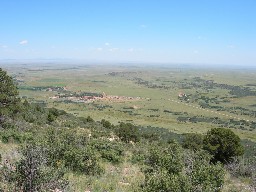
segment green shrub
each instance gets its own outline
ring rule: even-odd
[[[241,141],[239,137],[232,131],[228,129],[220,128],[214,128],[207,132],[203,142],[204,144],[203,148],[209,152],[213,157],[211,162],[215,162],[219,161],[222,163],[227,163],[231,161],[233,157],[242,155],[244,152],[243,146],[241,145]]]
[[[210,192],[215,192],[220,191],[224,182],[224,178],[225,172],[223,166],[220,164],[210,164],[211,156],[207,152],[200,150],[196,152],[189,150],[182,150],[180,146],[176,143],[172,143],[167,146],[159,146],[154,148],[150,150],[148,158],[146,161],[147,168],[144,171],[145,177],[145,181],[142,186],[142,190],[148,192],[152,191],[183,192],[205,191]]]
[[[252,178],[252,177],[256,175],[256,156],[252,156],[250,157],[246,157],[248,158],[242,157],[237,157],[233,158],[233,161],[225,165],[225,166],[232,176],[239,177],[239,176]]]
[[[94,122],[94,121],[89,115],[86,119],[87,122]]]
[[[10,161],[6,160],[4,164],[1,168],[1,172],[4,176],[1,182],[5,184],[7,191],[36,191],[40,192],[47,191],[52,191],[56,189],[63,190],[67,188],[68,184],[67,180],[63,179],[64,173],[64,169],[57,169],[47,166],[47,162],[48,160],[44,150],[40,146],[36,146],[34,142],[33,144],[28,144],[22,147],[20,151],[22,156],[20,160],[15,163],[11,163]]]
[[[89,143],[93,150],[97,151],[101,157],[102,158],[110,162],[115,163],[119,163],[123,161],[123,155],[124,147],[119,143],[115,141],[101,140],[96,140],[94,141]]]
[[[47,155],[50,160],[50,165],[56,167],[60,165],[64,165],[64,166],[72,171],[81,173],[86,174],[90,174],[95,175],[104,172],[99,163],[99,158],[96,154],[88,144],[84,135],[76,130],[66,129],[57,129],[51,128],[46,132],[47,136],[41,140],[41,145],[47,149]]]
[[[165,169],[170,174],[175,174],[179,173],[182,169],[183,165],[182,156],[182,149],[180,145],[176,143],[172,143],[164,147],[165,146],[159,147],[153,147],[149,152],[149,156],[147,160],[147,164],[150,168],[157,169]]]
[[[17,131],[13,130],[9,130],[1,132],[1,139],[3,143],[13,142],[20,143],[24,140],[23,135],[23,134]]]
[[[19,103],[20,103],[20,99],[18,97],[18,91],[16,86],[13,81],[13,79],[9,76],[7,75],[6,71],[3,71],[1,67],[0,69],[0,117],[3,115],[7,115],[9,114],[18,112],[20,108]]]
[[[185,151],[184,153],[185,167],[186,175],[189,179],[191,183],[192,189],[192,191],[213,191],[215,192],[220,191],[224,183],[224,178],[225,172],[223,167],[220,163],[214,164],[210,164],[211,156],[206,152],[201,150],[196,152],[190,151]]]
[[[127,143],[131,141],[136,142],[138,142],[140,138],[139,134],[138,127],[137,127],[134,125],[130,123],[124,123],[122,121],[116,130],[116,133],[119,138],[123,141]]]
[[[188,179],[181,174],[170,174],[165,170],[160,170],[147,175],[146,173],[145,178],[145,183],[142,187],[142,191],[147,192],[187,192],[191,191],[191,185]]]
[[[94,175],[96,175],[102,173],[103,171],[99,164],[99,161],[95,154],[91,149],[87,148],[82,149],[74,148],[70,148],[72,149],[67,149],[64,153],[63,159],[65,167],[67,167],[71,169],[73,171],[89,175],[89,174]]]
[[[51,113],[49,113],[47,117],[47,119],[49,122],[53,122],[56,118],[56,116],[55,116]]]
[[[110,122],[104,119],[103,120],[102,118],[101,123],[103,126],[104,127],[108,129],[115,127],[110,123]]]
[[[131,161],[133,163],[144,164],[146,160],[147,152],[147,147],[142,148],[144,147],[143,146],[139,147],[141,146],[137,146],[132,150],[132,154]]]
[[[201,134],[191,133],[187,133],[186,135],[185,133],[182,141],[182,147],[188,149],[195,151],[202,149],[203,145],[203,136]]]

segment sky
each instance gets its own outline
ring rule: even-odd
[[[89,61],[134,62],[165,63],[190,63],[230,65],[251,65],[256,66],[256,0],[0,0],[0,60],[13,59],[69,59]]]

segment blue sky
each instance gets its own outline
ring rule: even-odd
[[[256,65],[256,0],[128,0],[124,1],[120,0],[0,0],[0,59],[75,59],[89,61],[138,62],[192,63],[243,65]]]

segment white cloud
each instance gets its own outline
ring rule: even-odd
[[[105,46],[109,46],[111,44],[107,42],[106,41]]]
[[[199,35],[200,36],[195,37],[199,40],[207,40],[207,37]]]
[[[5,45],[1,45],[1,48],[5,49],[9,47]]]
[[[95,49],[98,51],[102,51],[104,49],[100,47]]]
[[[199,54],[199,51],[198,50],[194,50],[193,53],[195,54]]]
[[[146,28],[147,26],[143,24],[142,25],[141,23],[140,28]]]
[[[28,44],[28,40],[23,40],[18,43],[21,45],[23,45]]]
[[[236,46],[232,44],[231,44],[227,46],[228,48],[232,49],[236,48]]]
[[[126,50],[131,53],[136,52],[137,53],[145,51],[141,48],[130,48]]]
[[[114,52],[119,50],[119,48],[113,48],[109,49],[109,51]]]

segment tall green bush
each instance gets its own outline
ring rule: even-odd
[[[244,151],[240,138],[232,131],[230,129],[218,128],[214,128],[210,130],[209,130],[206,135],[203,142],[204,143],[204,147],[203,148],[209,152],[213,157],[211,162],[216,162],[218,161],[222,163],[227,163],[231,161],[233,157],[243,155]]]
[[[221,191],[224,181],[225,170],[221,164],[210,164],[211,156],[207,152],[200,150],[195,152],[190,150],[183,150],[177,143],[173,143],[168,146],[163,146],[155,147],[151,150],[146,162],[147,167],[144,171],[145,175],[145,181],[142,186],[142,190],[146,192],[156,191],[175,192],[190,192],[199,191],[216,192]]]
[[[138,142],[140,139],[138,127],[137,127],[134,125],[130,123],[122,123],[124,122],[120,123],[120,124],[116,130],[116,133],[119,138],[123,141],[127,143],[131,141],[136,142]]]
[[[203,145],[203,135],[195,133],[187,133],[186,135],[185,133],[182,141],[182,147],[188,149],[192,149],[190,150],[196,151],[202,149]]]
[[[57,169],[47,165],[48,160],[45,149],[42,148],[34,143],[30,143],[23,146],[20,150],[21,155],[21,159],[16,162],[12,163],[10,160],[6,160],[0,170],[2,178],[1,179],[1,183],[5,185],[5,191],[30,191],[28,192],[36,191],[41,192],[48,191],[52,191],[57,189],[62,190],[66,189],[68,186],[68,181],[64,179],[64,171],[61,167]]]
[[[18,104],[20,100],[19,100],[17,87],[16,86],[13,81],[13,79],[9,76],[7,75],[6,71],[2,70],[2,68],[0,68],[0,118],[2,115],[6,115],[11,112],[12,112],[16,113],[19,109],[19,105]]]

